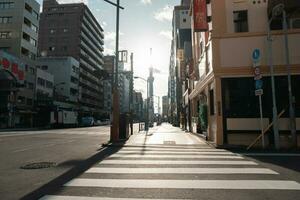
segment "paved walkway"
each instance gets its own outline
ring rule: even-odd
[[[163,125],[159,127],[152,128],[147,134],[143,133],[134,135],[125,145],[115,153],[90,168],[81,175],[66,183],[57,191],[44,196],[41,200],[133,200],[140,199],[144,200],[153,199],[192,199],[215,200],[223,199],[228,200],[258,200],[273,199],[277,200],[288,199],[298,199],[300,194],[300,183],[290,180],[273,170],[260,165],[258,162],[246,158],[241,155],[225,150],[213,148],[198,138],[177,128],[172,127],[169,125]]]

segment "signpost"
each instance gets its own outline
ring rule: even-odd
[[[260,62],[261,54],[259,49],[255,49],[252,54],[253,65],[254,71],[255,89],[255,95],[259,97],[260,116],[260,122],[262,138],[262,145],[264,149],[265,147],[264,134],[263,127],[264,129],[263,118],[262,102],[263,88],[263,84],[261,71],[260,66]]]

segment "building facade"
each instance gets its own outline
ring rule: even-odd
[[[162,117],[164,121],[168,121],[168,115],[169,105],[169,101],[168,96],[163,96],[162,99]]]
[[[40,5],[34,0],[10,0],[12,1],[0,0],[0,50],[10,54],[9,59],[12,68],[16,71],[20,70],[21,72],[24,66],[24,82],[21,87],[20,85],[16,92],[12,91],[16,96],[16,104],[13,110],[13,119],[9,127],[33,127],[34,117],[36,113],[34,110],[34,97],[36,74],[35,60],[37,55],[37,47],[39,24],[39,15]]]
[[[65,56],[70,56],[79,61],[79,97],[81,113],[91,114],[98,118],[102,114],[103,104],[103,83],[101,75],[97,72],[103,69],[103,54],[104,36],[102,28],[86,5],[82,3],[60,4],[55,0],[44,0],[43,7],[43,11],[41,15],[39,36],[40,34],[39,49],[40,56],[54,56],[58,57]]]
[[[283,111],[284,113],[279,119],[278,123],[280,136],[280,147],[290,146],[293,142],[290,137],[289,114],[288,109],[289,105],[286,56],[284,34],[282,30],[282,15],[271,20],[271,11],[279,1],[245,1],[223,0],[199,1],[194,0],[191,4],[193,59],[191,74],[197,74],[196,79],[191,86],[191,93],[188,98],[191,102],[193,121],[193,131],[205,134],[209,140],[219,146],[224,145],[249,145],[260,133],[260,121],[259,100],[255,93],[256,86],[254,78],[253,59],[253,52],[257,49],[261,56],[260,61],[254,65],[259,66],[263,84],[259,86],[263,89],[262,101],[263,109],[263,126],[267,127],[273,120],[272,111],[272,98],[270,62],[272,60],[275,71],[275,86],[278,114]],[[298,132],[300,128],[300,94],[297,88],[300,84],[300,59],[299,52],[300,37],[299,16],[299,1],[284,1],[285,9],[288,15],[288,22],[289,28],[287,32],[289,44],[290,71],[292,75],[292,91],[294,98],[294,104],[296,112],[296,124]],[[271,128],[265,138],[266,145],[274,146],[274,135]],[[196,18],[197,14],[204,14],[206,19],[200,28]],[[270,42],[268,35],[269,23],[273,40]],[[260,141],[256,146],[262,146]]]

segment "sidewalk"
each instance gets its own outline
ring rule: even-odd
[[[164,123],[163,125],[157,126],[154,127],[149,130],[148,133],[144,131],[138,133],[131,136],[125,145],[208,145],[205,141],[194,135],[183,131],[180,128],[174,127],[172,125]]]

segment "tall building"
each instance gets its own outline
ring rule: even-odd
[[[55,0],[44,0],[43,7],[43,11],[41,15],[39,36],[40,36],[38,49],[41,56],[71,56],[80,62],[79,86],[79,99],[83,113],[89,114],[92,113],[95,117],[101,115],[103,107],[103,83],[101,73],[97,73],[103,69],[103,54],[104,36],[102,28],[93,15],[90,10],[85,4],[81,3],[60,4]]]
[[[296,126],[299,134],[300,126],[300,93],[298,88],[300,84],[300,24],[300,1],[282,1],[268,0],[262,1],[205,0],[201,1],[194,1],[191,5],[193,49],[193,69],[189,73],[197,73],[198,79],[193,84],[192,92],[189,96],[192,108],[192,116],[199,120],[193,122],[193,132],[206,133],[207,139],[218,145],[249,145],[260,133],[260,119],[259,98],[255,92],[259,88],[263,89],[262,99],[264,128],[273,121],[270,60],[272,60],[275,71],[275,86],[278,114],[285,109],[285,113],[279,119],[279,142],[281,146],[289,147],[293,143],[290,130],[288,106],[289,108],[288,86],[285,42],[284,38],[282,14],[272,17],[272,11],[278,3],[284,3],[284,8],[287,13],[288,30],[287,35],[289,46],[290,69],[292,82],[291,87],[294,98],[296,117]],[[274,136],[272,128],[265,136],[265,145],[274,145]],[[253,60],[254,50],[260,53],[260,63]],[[254,62],[262,77],[254,81],[254,77],[258,70],[254,70]],[[272,41],[268,36],[268,29],[271,29]],[[274,56],[269,57],[271,49]],[[254,84],[262,80],[263,84]],[[198,19],[199,14],[203,20]],[[256,145],[261,146],[261,142]]]
[[[9,90],[5,87],[6,93],[0,94],[3,96],[11,95],[15,98],[10,98],[10,102],[7,101],[1,105],[7,105],[7,107],[11,107],[11,109],[1,112],[3,116],[10,116],[3,119],[6,121],[11,121],[6,123],[6,126],[13,127],[29,127],[33,126],[33,121],[35,113],[33,109],[34,101],[35,80],[36,72],[35,61],[37,54],[37,47],[39,24],[39,14],[40,6],[36,0],[13,0],[9,1],[5,0],[0,0],[0,51],[4,51],[1,55],[0,59],[6,63],[0,69],[0,73],[6,73],[6,75],[11,76],[17,79],[20,84],[19,74],[23,73],[21,82],[23,86],[16,88],[10,88]],[[14,72],[8,74],[5,72]],[[9,115],[5,114],[9,111]]]
[[[172,24],[173,28],[172,33],[173,38],[172,40],[171,51],[170,66],[169,85],[170,105],[171,120],[174,126],[180,126],[184,129],[190,127],[188,122],[190,122],[188,101],[186,101],[189,93],[188,88],[189,82],[188,84],[186,73],[187,66],[191,60],[192,56],[191,35],[191,19],[189,15],[190,1],[188,0],[183,0],[180,5],[174,7]]]

